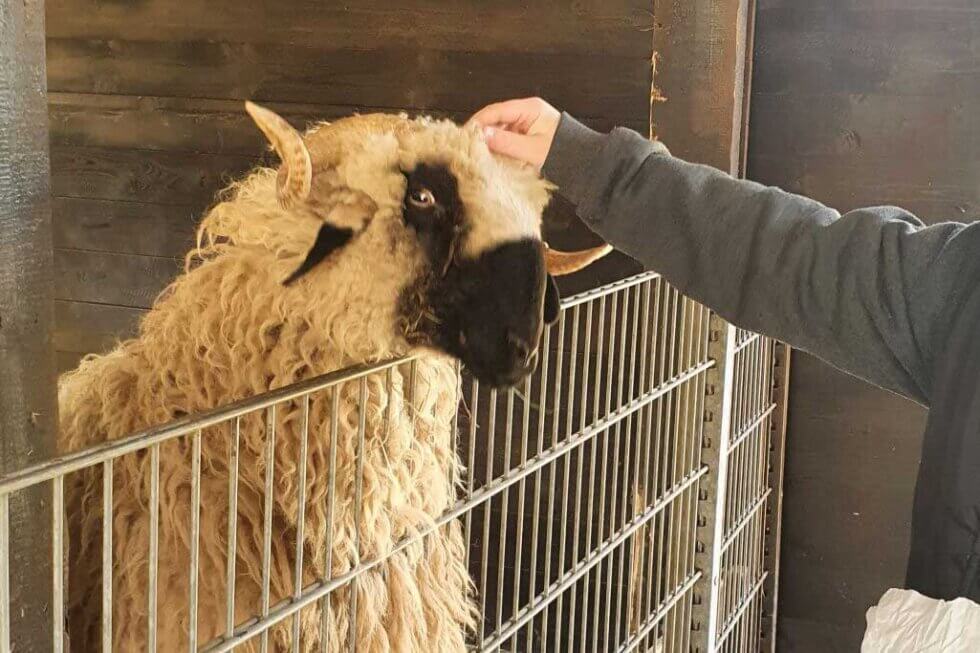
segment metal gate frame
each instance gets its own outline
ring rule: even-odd
[[[457,445],[470,469],[461,498],[434,526],[463,519],[484,625],[473,650],[678,651],[695,650],[752,651],[760,645],[762,584],[773,574],[764,568],[766,507],[771,497],[768,454],[778,408],[773,391],[773,342],[730,326],[680,294],[651,272],[565,299],[560,320],[546,331],[542,364],[521,390],[487,391],[473,381],[461,398],[467,411],[458,413]],[[46,462],[0,478],[0,573],[9,572],[9,503],[18,491],[46,487],[53,505],[54,551],[60,551],[66,536],[63,516],[65,475],[86,468],[102,468],[110,519],[113,460],[138,451],[150,451],[152,468],[158,470],[160,445],[178,438],[189,438],[192,461],[192,498],[200,503],[202,437],[215,436],[214,426],[228,423],[237,443],[243,417],[257,412],[272,425],[277,407],[298,402],[307,409],[315,393],[338,393],[351,383],[365,392],[367,376],[385,375],[390,390],[391,369],[412,363],[412,358],[341,371]],[[254,638],[265,638],[270,628],[347,584],[388,557],[361,561],[348,573],[302,587],[302,554],[298,554],[295,594],[275,606],[266,601],[256,620],[229,624],[225,635],[200,650],[225,651]],[[54,582],[50,625],[57,651],[63,642],[64,560],[55,554],[48,569]],[[12,604],[0,604],[0,651],[10,650]],[[196,606],[197,547],[193,547],[190,606]],[[151,530],[160,497],[156,484],[150,494]],[[199,541],[198,508],[191,507],[192,538]],[[395,545],[394,552],[435,531],[434,527]],[[112,604],[110,575],[103,582],[106,607]],[[111,528],[103,540],[103,556],[111,556]],[[481,467],[476,455],[485,441],[488,462]],[[271,497],[274,477],[266,474],[267,497]],[[151,563],[148,587],[155,587],[155,567]],[[770,527],[778,524],[778,510],[770,512]],[[700,627],[707,609],[708,629]],[[151,595],[151,619],[157,608]],[[519,519],[507,520],[509,508]]]

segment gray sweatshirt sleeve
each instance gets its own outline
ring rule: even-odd
[[[681,291],[703,303],[736,325],[771,336],[811,353],[852,374],[928,405],[933,364],[967,283],[976,283],[980,258],[980,228],[974,224],[945,223],[926,227],[912,214],[894,207],[865,208],[844,215],[809,199],[731,177],[710,167],[688,163],[671,156],[665,147],[621,127],[603,136],[564,114],[543,172],[577,208],[580,217],[608,242],[659,274]]]

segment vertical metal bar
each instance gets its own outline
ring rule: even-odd
[[[467,480],[466,485],[466,498],[472,497],[475,485],[475,469],[478,421],[479,393],[479,382],[474,377],[471,388],[471,399],[469,411],[470,416],[468,446]],[[472,529],[473,511],[469,509],[466,513],[464,524],[465,538],[467,545],[467,564],[469,561],[470,549],[469,545],[472,541]]]
[[[526,476],[522,473],[518,485],[517,518],[517,541],[515,549],[515,591],[513,599],[513,617],[517,617],[520,607],[519,599],[522,574],[522,563],[524,539],[524,531],[526,492]],[[523,403],[524,407],[522,418],[520,463],[519,468],[522,472],[527,462],[529,453],[530,425],[530,400],[532,385],[530,376],[525,381],[523,392],[524,399]]]
[[[566,397],[565,441],[571,440],[577,359],[577,344],[579,331],[579,305],[572,308],[572,323],[570,343],[568,391]],[[564,578],[566,571],[566,564],[567,542],[569,535],[567,527],[570,493],[570,483],[571,459],[575,452],[570,450],[564,457],[562,492],[562,501],[560,511],[560,530],[561,538],[559,548],[559,579]],[[557,600],[556,611],[556,623],[555,646],[559,649],[562,645],[562,633],[564,622],[564,604],[565,592],[561,592]],[[574,584],[568,591],[574,601],[575,589]],[[577,539],[577,530],[570,535]],[[572,566],[577,561],[573,557]],[[560,345],[564,347],[564,339]]]
[[[585,444],[576,449],[575,500],[573,514],[571,568],[574,569],[579,564],[579,544],[581,531],[582,501],[582,480],[584,464]],[[571,437],[573,426],[573,411],[575,392],[574,374],[576,369],[578,336],[580,320],[580,305],[576,305],[573,310],[572,371],[573,375],[568,400],[568,437]],[[583,414],[586,401],[589,358],[590,354],[587,347],[583,346],[582,367],[582,377],[580,397],[580,407]],[[578,592],[573,587],[569,604],[569,652],[573,642]],[[586,343],[590,335],[587,330],[586,335]],[[569,472],[566,466],[566,479]]]
[[[112,617],[113,605],[113,489],[113,460],[108,460],[103,463],[103,506],[102,529],[102,645],[103,653],[110,653],[112,649],[113,625]]]
[[[595,378],[593,382],[594,396],[593,417],[593,421],[597,421],[601,415],[599,411],[601,397],[602,379],[602,363],[605,350],[604,344],[605,338],[605,316],[606,296],[599,297],[599,313],[597,333],[596,361],[595,366]]]
[[[462,399],[462,363],[458,360],[454,363],[455,381],[456,385],[455,389],[454,402],[455,409],[453,415],[451,427],[451,432],[452,450],[454,458],[453,468],[454,472],[453,480],[453,487],[456,488],[460,487],[460,480],[459,475],[460,467],[456,462],[456,457],[460,455],[459,448],[459,420],[460,406]],[[390,367],[387,372],[387,396],[391,397],[390,391],[391,387],[392,370]],[[390,416],[392,402],[388,401],[388,412]]]
[[[609,458],[609,442],[618,431],[619,421],[615,427],[605,431],[603,439],[603,460],[600,487],[600,516],[599,520],[600,534],[598,541],[601,545],[606,537],[611,537],[614,530],[615,507],[610,504],[609,511],[608,531],[606,517],[606,497],[608,468],[612,464],[614,476],[618,470],[618,438],[614,446],[614,456]],[[614,370],[616,361],[617,333],[616,325],[619,314],[619,292],[611,294],[608,357],[607,355],[605,415],[609,416],[612,412],[612,401],[614,381]],[[609,614],[612,579],[612,569],[607,564],[606,575],[606,603],[604,611],[605,616],[603,633],[604,643],[608,645],[610,612]],[[598,650],[598,642],[600,610],[596,608],[594,616],[594,625],[596,629],[593,642],[595,649]],[[597,583],[595,597],[597,607],[601,600],[601,583]],[[598,564],[597,573],[602,579],[603,565]],[[615,488],[610,496],[615,497]]]
[[[492,499],[482,504],[483,512],[483,527],[481,543],[480,599],[480,611],[481,623],[485,623],[488,598],[490,531],[490,525],[492,513]],[[487,436],[488,438],[485,477],[485,484],[489,485],[493,479],[496,424],[498,392],[496,388],[492,388],[489,394],[488,401],[490,411]]]
[[[721,571],[724,561],[721,555],[728,491],[729,444],[731,435],[733,393],[735,366],[735,329],[716,315],[710,315],[707,357],[715,361],[715,366],[709,371],[705,391],[702,460],[711,470],[703,479],[701,485],[702,495],[700,520],[706,525],[700,529],[700,550],[696,557],[697,566],[705,573],[694,589],[700,599],[694,613],[694,647],[704,651],[714,651],[719,630],[719,613],[721,594]]]
[[[534,472],[534,498],[531,541],[533,545],[531,557],[529,605],[535,605],[538,601],[536,590],[537,585],[538,537],[540,518],[542,473],[540,469]],[[539,413],[537,431],[537,445],[536,452],[539,456],[544,450],[545,412],[547,404],[546,399],[550,358],[550,342],[551,326],[545,328],[542,346],[543,358],[541,365],[540,384],[540,389],[538,401]],[[533,627],[527,629],[527,649],[532,650]]]
[[[333,549],[334,515],[336,487],[336,467],[339,431],[339,399],[340,385],[331,387],[330,430],[330,449],[328,471],[328,488],[326,518],[326,542],[324,556],[324,570],[325,580],[333,579]],[[323,597],[321,607],[320,644],[321,653],[327,653],[329,646],[328,634],[330,630],[330,621],[332,614],[331,601],[332,595],[328,594]]]
[[[235,417],[232,426],[232,436],[228,470],[228,537],[226,557],[226,623],[225,636],[232,637],[235,626],[235,604],[237,549],[238,493],[240,440],[241,430],[241,417]]]
[[[770,428],[770,460],[767,471],[768,486],[771,490],[767,508],[766,550],[765,567],[767,572],[761,608],[763,623],[762,627],[767,638],[765,649],[772,653],[776,650],[776,628],[778,616],[778,594],[780,573],[781,527],[786,432],[791,351],[787,345],[776,343],[773,350],[772,375],[771,386],[776,405]]]
[[[499,554],[497,582],[496,623],[497,632],[501,629],[503,621],[504,578],[506,554],[506,545],[508,529],[508,514],[510,491],[509,486],[504,489],[502,501],[500,535],[499,533],[498,548]],[[511,471],[512,442],[515,392],[513,388],[507,392],[504,467],[503,474],[509,475]],[[515,596],[518,588],[515,588]]]
[[[189,598],[189,649],[191,653],[195,653],[197,649],[198,631],[198,593],[199,571],[200,536],[201,484],[201,430],[196,430],[191,437],[192,451],[191,491],[191,524]]]
[[[587,505],[585,560],[591,559],[593,555],[592,542],[592,535],[594,527],[599,533],[598,525],[594,520],[594,505],[598,439],[602,437],[602,433],[595,433],[588,444],[590,453]],[[583,379],[583,385],[586,390],[591,387],[594,393],[594,401],[593,420],[598,419],[598,405],[600,393],[601,366],[605,299],[600,297],[595,370],[595,378],[589,383],[585,383],[586,379]],[[580,620],[580,653],[586,653],[586,636],[588,628],[590,585],[596,568],[585,575],[582,596],[582,608],[583,614]],[[590,301],[587,317],[585,370],[587,378],[590,367],[593,301]],[[586,422],[586,410],[583,405],[582,418],[582,429],[584,430]]]
[[[273,511],[276,426],[276,405],[268,407],[266,414],[266,433],[264,499],[263,551],[262,562],[261,611],[261,618],[265,618],[269,615],[272,557],[272,535]],[[260,653],[267,653],[269,646],[269,633],[267,629],[262,632],[260,639]]]
[[[9,574],[10,541],[9,518],[9,494],[0,494],[0,651],[11,651],[11,600]]]
[[[157,590],[159,547],[159,491],[160,469],[160,444],[156,444],[150,447],[151,472],[150,487],[150,532],[148,570],[148,623],[148,652],[153,653],[157,650]]]
[[[303,581],[305,538],[306,492],[308,457],[310,400],[309,395],[302,395],[302,404],[299,458],[297,462],[299,474],[297,495],[298,509],[294,575],[294,600],[298,600],[303,590]],[[292,649],[294,653],[300,653],[300,641],[301,611],[297,611],[294,616],[292,627]]]
[[[51,551],[52,561],[52,622],[53,652],[60,653],[64,650],[65,637],[64,600],[64,565],[65,527],[64,518],[65,514],[64,497],[64,476],[57,476],[52,481],[52,546]]]
[[[359,565],[361,560],[361,514],[363,499],[363,488],[366,428],[367,377],[361,377],[359,385],[358,402],[358,436],[355,485],[354,520],[355,530],[354,557],[354,566]],[[355,576],[349,583],[349,614],[350,618],[349,641],[349,649],[350,653],[356,653],[357,638],[356,634],[357,626],[358,594],[359,577]],[[415,401],[417,389],[417,362],[413,360],[410,365],[410,393],[414,424]]]
[[[564,354],[564,347],[566,324],[565,313],[562,311],[558,323],[558,343],[556,354],[555,376],[552,392],[552,423],[551,448],[557,447],[558,443],[559,422]],[[548,506],[546,511],[547,525],[545,552],[544,587],[546,591],[550,588],[552,573],[552,557],[555,514],[554,513],[556,486],[557,460],[548,467],[549,486],[548,491]],[[541,613],[542,629],[542,650],[546,650],[547,646],[548,627],[550,616],[550,602]],[[547,411],[542,404],[542,413]]]

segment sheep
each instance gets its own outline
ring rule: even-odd
[[[140,324],[138,335],[105,354],[89,356],[59,381],[60,451],[75,451],[352,365],[415,355],[411,369],[401,366],[311,397],[307,413],[299,400],[275,407],[275,440],[267,437],[265,415],[251,414],[241,421],[234,590],[236,625],[261,613],[265,474],[273,473],[270,604],[292,596],[298,525],[298,484],[305,464],[304,585],[343,574],[367,559],[385,561],[300,612],[300,651],[313,651],[325,637],[330,651],[354,641],[359,652],[461,652],[477,626],[472,584],[465,567],[465,547],[458,522],[451,522],[393,554],[395,544],[426,529],[453,504],[461,466],[451,442],[460,361],[480,380],[499,387],[513,384],[533,369],[541,331],[560,311],[554,275],[571,273],[608,252],[607,247],[571,253],[553,252],[541,240],[541,216],[553,188],[532,169],[490,154],[476,129],[437,119],[388,114],[356,115],[299,132],[270,110],[247,102],[246,109],[280,158],[278,169],[259,168],[226,189],[204,217],[182,273],[163,291]],[[147,649],[150,469],[155,455],[142,451],[115,460],[112,478],[112,640],[116,651]],[[184,437],[159,448],[159,525],[156,644],[163,652],[188,648],[192,444]],[[219,425],[202,432],[197,634],[199,646],[225,633],[230,425]],[[76,651],[96,650],[101,628],[102,471],[92,468],[67,479],[68,573],[69,638]],[[289,619],[270,630],[274,650],[292,650],[293,636]],[[299,464],[301,421],[309,424],[308,456]],[[365,425],[363,451],[357,441],[361,419]]]

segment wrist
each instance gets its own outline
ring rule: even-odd
[[[577,205],[584,195],[589,179],[590,163],[603,147],[606,137],[584,125],[567,113],[562,113],[549,150],[542,166],[542,174],[558,186],[565,197]]]

